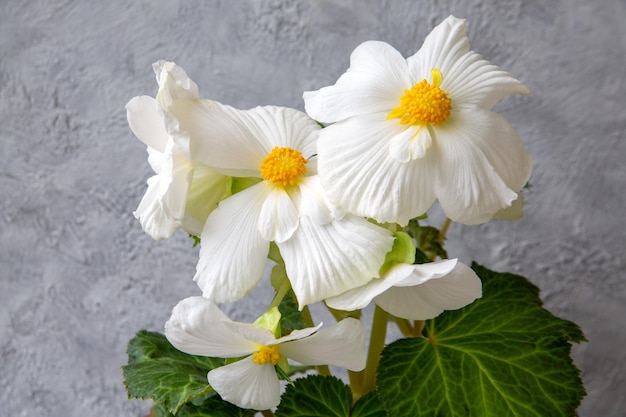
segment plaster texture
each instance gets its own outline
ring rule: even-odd
[[[156,93],[151,63],[159,59],[176,60],[200,86],[200,94],[243,109],[268,103],[303,108],[301,92],[332,84],[347,67],[350,53],[361,42],[371,39],[385,40],[407,55],[414,53],[432,27],[450,14],[467,18],[473,49],[518,77],[535,93],[530,96],[506,98],[497,108],[517,128],[535,162],[523,220],[512,223],[498,221],[475,227],[452,225],[448,239],[449,253],[469,263],[472,259],[492,269],[524,274],[540,287],[547,307],[555,314],[580,323],[590,342],[576,347],[573,353],[589,392],[579,411],[581,417],[622,417],[626,408],[626,281],[625,266],[626,108],[626,4],[623,0],[540,0],[348,1],[289,1],[285,0],[225,1],[85,1],[1,0],[0,5],[0,325],[0,416],[143,416],[149,409],[149,403],[126,399],[120,367],[126,363],[125,344],[140,329],[160,330],[178,300],[200,292],[192,281],[198,252],[182,232],[158,244],[145,235],[132,214],[145,190],[150,171],[146,151],[127,126],[124,105],[132,96]],[[235,320],[251,320],[264,309],[271,295],[263,285],[243,302],[225,306]],[[442,216],[435,208],[430,219],[437,225]]]

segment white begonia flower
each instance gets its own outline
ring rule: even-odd
[[[358,46],[352,54],[348,71],[339,78],[335,85],[304,94],[306,112],[313,118],[325,123],[336,123],[322,130],[318,144],[319,174],[330,199],[348,211],[384,222],[392,222],[406,225],[410,219],[425,213],[437,198],[449,219],[466,224],[477,224],[489,220],[495,212],[510,205],[531,174],[532,162],[516,132],[507,120],[489,110],[504,96],[514,93],[527,94],[529,90],[510,75],[472,51],[466,34],[465,21],[450,16],[430,33],[419,51],[407,59],[385,42],[368,41]]]
[[[218,202],[230,194],[231,179],[208,167],[192,163],[189,148],[189,134],[181,131],[176,116],[176,102],[182,100],[191,100],[198,99],[198,92],[196,84],[188,78],[184,70],[172,62],[160,61],[153,65],[159,87],[156,98],[145,96],[133,97],[126,106],[128,123],[134,134],[147,146],[150,165],[156,174],[148,179],[148,189],[134,214],[140,221],[144,231],[156,240],[168,238],[180,227],[189,233],[199,235],[205,220],[209,213],[216,207]]]
[[[480,279],[472,269],[454,259],[422,264],[413,264],[399,263],[392,266],[381,278],[373,280],[361,287],[350,290],[343,294],[324,300],[328,306],[335,309],[349,311],[361,309],[368,305],[372,300],[381,308],[396,317],[414,320],[426,320],[436,317],[445,310],[453,310],[461,308],[471,303],[482,296],[482,285]]]
[[[357,216],[337,212],[327,200],[319,182],[315,161],[317,137],[321,128],[304,113],[293,109],[269,106],[241,111],[208,99],[184,102],[185,109],[179,117],[180,125],[192,136],[191,147],[194,160],[232,177],[255,177],[260,181],[220,202],[218,208],[209,215],[201,235],[200,259],[194,279],[202,290],[204,296],[216,302],[230,302],[243,298],[263,275],[270,242],[274,241],[279,249],[300,308],[366,283],[378,274],[378,270],[393,243],[392,233]]]
[[[213,357],[232,358],[246,357],[239,361],[211,370],[208,374],[208,381],[212,388],[225,400],[243,408],[263,410],[277,406],[280,401],[280,384],[274,367],[285,357],[305,365],[334,365],[358,372],[365,367],[366,353],[364,344],[365,334],[364,329],[359,320],[348,318],[330,327],[319,330],[320,326],[297,330],[286,336],[275,338],[273,332],[259,325],[235,322],[231,321],[212,301],[202,297],[191,297],[181,301],[174,308],[170,319],[165,325],[165,334],[170,343],[178,349],[189,354]]]

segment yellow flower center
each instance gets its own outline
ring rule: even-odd
[[[418,83],[412,86],[411,90],[405,90],[403,95],[400,99],[400,105],[392,110],[387,116],[387,120],[399,118],[401,124],[419,125],[430,124],[434,125],[442,122],[446,120],[450,114],[451,110],[451,100],[448,96],[447,92],[443,91],[439,87],[443,79],[441,72],[437,69],[432,69],[432,85],[428,83],[425,79]]]
[[[280,360],[282,356],[279,351],[277,346],[270,346],[272,347],[265,346],[261,346],[259,351],[252,354],[253,362],[259,365],[262,365],[267,363],[271,363],[272,365],[276,365]]]
[[[274,149],[265,157],[260,166],[261,174],[263,179],[283,186],[295,184],[296,180],[307,172],[306,164],[308,160],[304,158],[300,152],[290,148],[274,147]]]

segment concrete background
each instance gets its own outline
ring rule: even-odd
[[[145,190],[150,170],[145,149],[127,127],[124,105],[133,95],[154,94],[157,88],[150,64],[160,58],[178,62],[199,85],[202,96],[243,108],[269,103],[302,108],[301,91],[329,85],[347,68],[350,51],[368,38],[387,41],[406,55],[414,53],[432,27],[450,14],[467,18],[473,49],[517,76],[535,92],[532,96],[507,98],[497,107],[518,129],[536,163],[523,220],[514,223],[496,222],[476,227],[451,226],[448,251],[466,261],[473,259],[492,269],[523,273],[539,286],[551,312],[581,324],[590,342],[575,348],[574,357],[582,372],[589,393],[579,410],[582,417],[623,417],[626,406],[626,329],[625,227],[626,143],[626,3],[622,0],[526,0],[366,1],[246,1],[88,1],[0,0],[0,416],[140,416],[147,413],[150,404],[126,399],[121,374],[127,341],[140,329],[161,330],[177,300],[200,293],[192,280],[198,253],[183,233],[158,244],[145,235],[132,214]],[[227,306],[234,318],[249,320],[269,302],[268,288],[261,288],[242,304]],[[441,217],[435,208],[432,218],[436,224]]]

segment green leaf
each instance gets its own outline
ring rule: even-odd
[[[222,400],[218,396],[214,396],[204,401],[201,405],[187,404],[183,405],[175,416],[176,417],[251,417],[255,415],[257,411],[242,409],[234,405]],[[151,411],[150,417],[174,417],[168,410],[159,404],[155,404]]]
[[[351,417],[387,417],[387,414],[382,404],[379,399],[376,391],[372,391],[361,398],[357,401],[353,408],[351,413]]]
[[[171,413],[176,414],[183,404],[203,395],[210,395],[214,394],[207,381],[207,372],[224,364],[223,359],[189,355],[179,351],[168,342],[163,334],[142,330],[129,342],[127,350],[129,360],[127,365],[122,367],[124,375],[124,380],[129,398],[152,399],[161,404]]]
[[[465,416],[572,417],[585,394],[579,371],[570,359],[571,343],[585,341],[584,335],[576,324],[556,317],[542,307],[538,288],[522,277],[505,273],[495,273],[475,264],[473,268],[483,281],[483,298],[460,310],[446,312],[425,324],[425,338],[404,339],[393,343],[384,349],[377,373],[377,380],[379,396],[389,415],[430,417]]]
[[[309,375],[308,377],[296,379],[292,385],[288,385],[276,412],[276,417],[386,417],[387,415],[376,393],[371,392],[359,399],[351,410],[352,400],[352,394],[350,387],[337,378],[331,376]]]
[[[349,413],[352,401],[352,395],[349,387],[337,378],[328,376],[311,375],[305,378],[300,378],[295,380],[293,385],[288,385],[286,390],[276,411],[276,417],[349,417]]]
[[[302,329],[307,327],[303,317],[302,312],[298,310],[298,306],[293,291],[290,291],[283,299],[278,307],[281,314],[281,327],[282,335],[290,334],[293,330]]]

